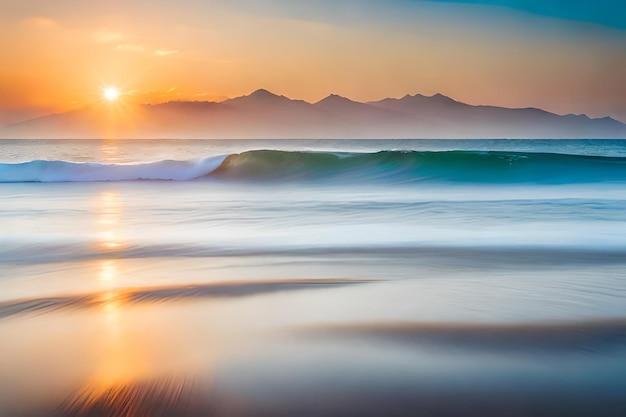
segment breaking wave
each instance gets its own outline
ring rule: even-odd
[[[81,163],[75,162],[38,160],[15,164],[0,164],[0,182],[80,182],[158,180],[187,181],[211,178],[216,180],[247,181],[292,181],[391,182],[434,181],[468,183],[574,183],[619,182],[626,181],[626,158],[620,157],[590,156],[546,153],[458,151],[383,151],[375,153],[351,153],[295,152],[268,150],[257,150],[240,153],[181,161],[165,160],[148,163],[132,164]]]
[[[58,161],[38,160],[16,164],[0,164],[0,182],[85,182],[108,181],[157,180],[168,180],[187,181],[207,175],[216,169],[223,161],[225,156],[212,157],[185,161],[166,160],[139,164],[130,164],[82,163],[66,161]]]

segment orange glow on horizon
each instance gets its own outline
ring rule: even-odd
[[[623,98],[626,94],[626,44],[623,31],[589,27],[576,22],[558,21],[508,10],[429,2],[348,2],[335,12],[319,9],[315,2],[304,2],[293,7],[297,12],[275,9],[274,2],[258,2],[258,9],[244,11],[228,2],[185,2],[159,5],[148,20],[143,9],[130,1],[123,4],[56,2],[33,0],[30,9],[42,12],[30,15],[18,7],[7,7],[0,30],[0,47],[4,55],[0,75],[0,113],[37,114],[81,109],[105,100],[110,105],[152,104],[173,101],[220,101],[264,88],[287,97],[315,102],[333,92],[360,102],[419,93],[429,95],[440,93],[466,103],[514,107],[537,107],[560,113],[586,113],[592,116],[626,116]],[[104,81],[109,88],[103,97]]]

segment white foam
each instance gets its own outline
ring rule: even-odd
[[[192,180],[209,174],[218,168],[222,163],[227,155],[216,156],[185,161],[164,160],[147,163],[132,164],[81,163],[65,161],[55,161],[39,160],[16,164],[0,164],[0,182],[84,182],[107,181],[158,180],[172,180],[181,181]]]

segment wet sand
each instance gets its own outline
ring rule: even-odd
[[[331,296],[335,291],[349,294],[360,288],[379,285],[378,281],[336,278],[222,282],[210,284],[116,289],[112,295],[105,292],[5,301],[0,306],[0,331],[8,337],[0,348],[1,377],[0,417],[36,417],[321,416],[503,416],[622,416],[626,411],[626,318],[507,323],[463,321],[321,321],[319,311],[306,311],[313,305],[333,309]],[[297,312],[287,300],[298,298],[303,308]]]

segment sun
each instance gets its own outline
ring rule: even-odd
[[[107,87],[109,88],[105,88],[103,92],[103,97],[108,101],[112,101],[110,102],[117,100],[119,96],[119,91],[114,87]]]

